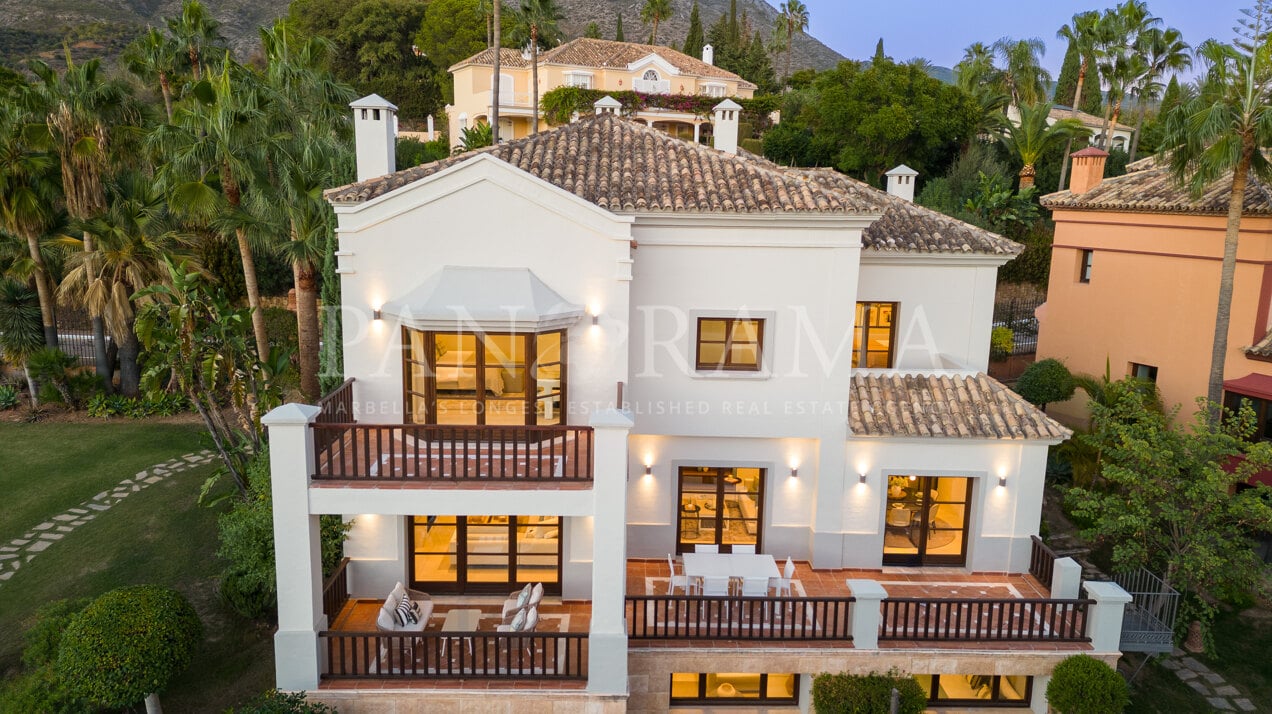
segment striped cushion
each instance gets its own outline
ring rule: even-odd
[[[396,616],[405,624],[414,624],[418,622],[416,614],[411,605],[412,605],[408,595],[404,595],[396,609]]]

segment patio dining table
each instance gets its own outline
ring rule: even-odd
[[[779,578],[780,574],[773,556],[766,554],[732,554],[687,553],[683,554],[684,574],[691,578],[701,578],[707,576],[727,576],[733,578]]]

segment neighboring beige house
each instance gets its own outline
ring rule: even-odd
[[[1102,147],[1102,137],[1105,127],[1105,118],[1081,111],[1077,111],[1076,118],[1092,133],[1091,140],[1092,145]],[[1135,128],[1118,122],[1111,127],[1111,148],[1123,151],[1127,150],[1131,142]],[[1059,119],[1071,118],[1075,116],[1069,106],[1055,105],[1050,111],[1048,119],[1048,125],[1054,125]],[[1017,125],[1020,117],[1019,110],[1014,104],[1007,108],[1007,119]]]
[[[668,47],[585,38],[580,38],[539,54],[539,97],[560,86],[576,86],[614,91],[751,98],[757,86],[713,64],[713,49],[707,45],[700,60]],[[450,67],[454,80],[454,104],[447,107],[450,136],[455,143],[462,129],[488,119],[491,107],[494,52],[490,48]],[[510,140],[529,136],[533,119],[532,66],[528,53],[504,47],[501,51],[500,120],[500,139]],[[711,118],[690,113],[650,108],[635,115],[651,126],[686,138],[703,139],[703,124],[711,126]],[[540,129],[546,128],[546,122],[540,117]]]

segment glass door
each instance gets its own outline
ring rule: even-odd
[[[962,477],[893,476],[888,477],[883,564],[902,565],[965,565],[968,536],[968,519],[971,495],[971,479]]]
[[[677,552],[691,552],[699,545],[719,545],[721,552],[731,552],[734,545],[755,545],[759,551],[763,508],[763,468],[745,468],[686,467],[679,470],[679,490],[677,524]]]
[[[429,592],[505,594],[528,583],[542,583],[549,594],[560,594],[561,518],[554,516],[417,516],[412,518],[410,576],[413,587]]]

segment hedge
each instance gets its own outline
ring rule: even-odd
[[[896,689],[900,695],[899,714],[921,714],[927,706],[927,696],[915,678],[891,670],[887,674],[851,675],[843,673],[818,675],[813,679],[812,690],[813,709],[818,714],[878,714],[889,711],[892,689]]]

